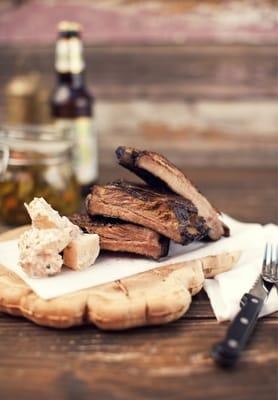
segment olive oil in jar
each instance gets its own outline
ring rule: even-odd
[[[42,197],[63,215],[70,215],[78,209],[80,203],[79,192],[79,188],[72,165],[72,152],[73,142],[69,133],[49,128],[21,126],[22,127],[7,127],[0,128],[0,222],[9,225],[19,225],[31,222],[23,203],[28,203],[35,197]]]

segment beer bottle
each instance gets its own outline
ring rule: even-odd
[[[94,99],[89,93],[85,85],[84,72],[85,74],[85,64],[83,56],[83,48],[81,38],[80,26],[76,23],[70,22],[61,22],[58,27],[58,37],[56,45],[55,63],[55,67],[57,75],[57,83],[51,99],[51,105],[52,115],[57,125],[61,128],[69,128],[73,130],[74,136],[74,140],[76,141],[74,159],[76,176],[84,194],[89,191],[90,186],[97,178],[98,173],[97,142],[96,131],[93,116],[93,111]]]

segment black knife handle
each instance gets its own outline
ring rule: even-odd
[[[243,298],[241,309],[229,327],[227,333],[225,340],[215,345],[212,352],[212,355],[215,361],[220,365],[226,367],[230,367],[234,365],[239,357],[241,351],[244,347],[254,328],[264,302],[259,298],[250,294],[245,294]]]

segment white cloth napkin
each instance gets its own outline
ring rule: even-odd
[[[239,303],[242,296],[251,289],[262,269],[262,263],[264,256],[266,242],[271,243],[277,246],[278,242],[278,226],[271,224],[264,226],[241,223],[231,219],[226,219],[227,223],[232,227],[232,237],[241,240],[240,246],[242,253],[239,261],[233,269],[227,272],[218,275],[213,279],[205,279],[204,288],[208,295],[215,315],[218,321],[232,320],[239,310]],[[273,287],[261,312],[260,317],[270,314],[278,310],[278,293],[276,287]],[[238,235],[239,231],[243,233]]]
[[[139,257],[112,255],[101,255],[93,266],[83,272],[71,271],[66,268],[58,275],[46,278],[29,278],[21,269],[18,264],[18,249],[16,240],[0,243],[0,263],[21,277],[33,290],[39,296],[44,299],[50,299],[79,290],[109,282],[165,265],[221,253],[236,250],[241,250],[242,254],[238,264],[231,271],[223,273],[212,279],[206,279],[205,287],[216,317],[219,321],[232,318],[239,309],[239,302],[242,295],[250,289],[255,281],[260,271],[266,239],[273,241],[278,240],[278,227],[273,225],[263,227],[258,224],[244,224],[224,215],[223,220],[231,228],[231,237],[222,239],[216,242],[206,243],[195,243],[188,246],[183,246],[171,243],[168,257],[159,262],[149,260]],[[278,296],[274,287],[263,311],[263,315],[271,313],[278,310]]]

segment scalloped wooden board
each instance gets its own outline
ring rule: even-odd
[[[17,275],[0,265],[0,311],[16,316],[24,317],[39,325],[57,328],[67,328],[79,325],[91,324],[106,330],[118,330],[141,326],[164,324],[178,319],[188,310],[193,296],[201,290],[205,278],[212,277],[233,267],[239,259],[239,252],[232,252],[181,263],[164,266],[104,285],[87,289],[50,300],[44,300],[40,298]],[[27,227],[20,227],[0,235],[0,241],[16,239]]]

